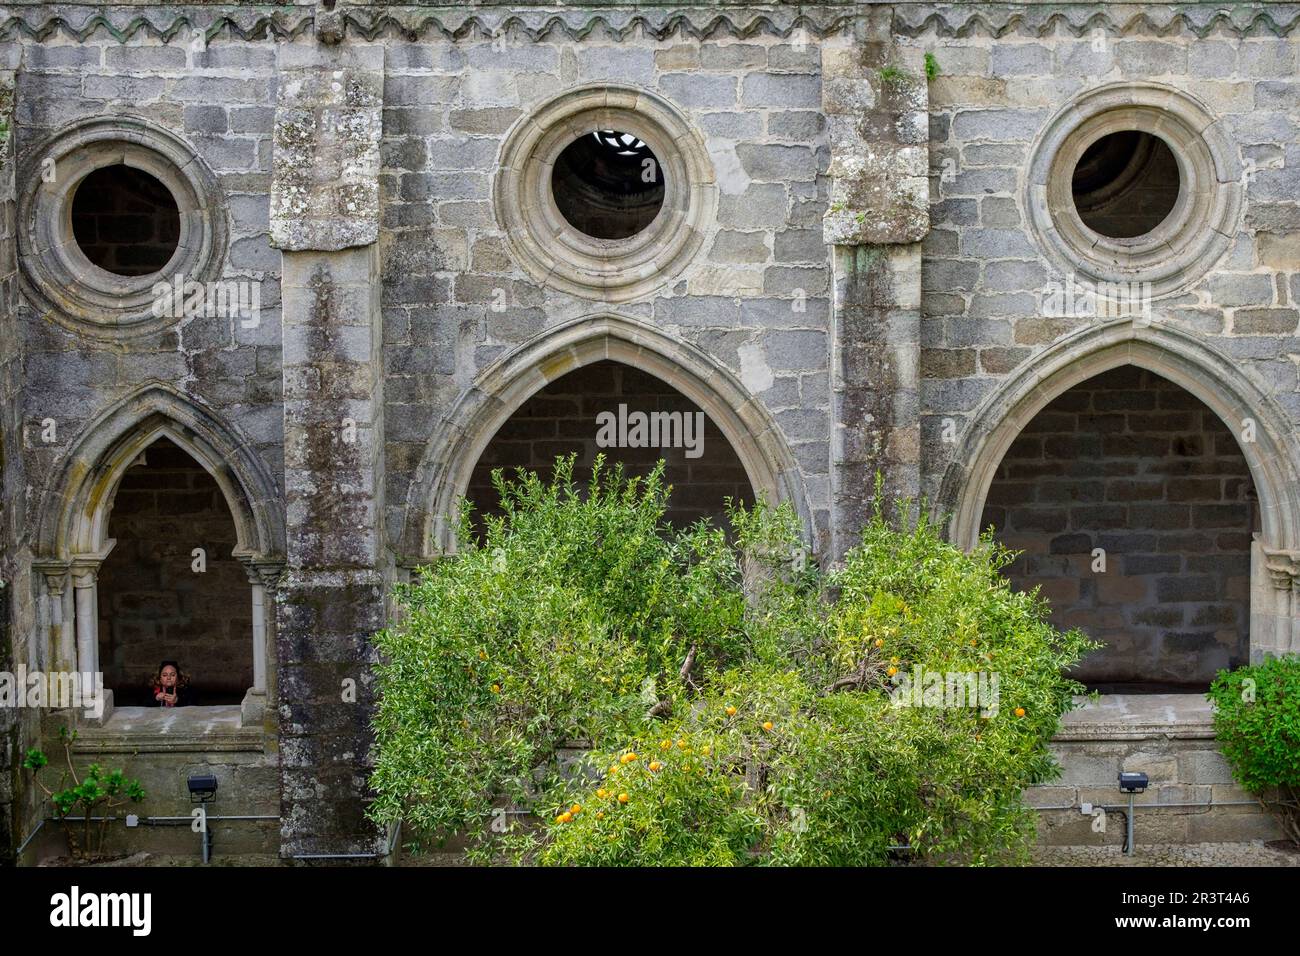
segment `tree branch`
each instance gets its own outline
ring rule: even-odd
[[[697,651],[697,645],[693,643],[689,649],[684,662],[679,672],[680,679],[683,680],[692,691],[698,694],[700,689],[691,676],[691,671],[694,665]]]
[[[862,659],[860,666],[855,673],[837,680],[827,687],[825,693],[829,694],[850,688],[861,690],[866,680],[869,661],[869,655]]]

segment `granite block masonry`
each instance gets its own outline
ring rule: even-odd
[[[384,431],[378,236],[379,135],[383,100],[383,49],[382,45],[283,47],[276,113],[270,242],[281,251],[285,503],[288,529],[285,572],[277,590],[278,620],[276,655],[282,698],[294,699],[297,721],[292,732],[282,728],[280,742],[282,853],[288,856],[380,852],[383,838],[363,818],[372,698],[365,670],[375,657],[369,638],[385,624],[385,595],[392,578],[383,541]]]
[[[702,456],[672,461],[682,520],[719,513],[725,495],[789,501],[812,556],[830,566],[855,544],[879,477],[887,498],[925,498],[948,515],[951,540],[971,547],[985,528],[1026,551],[1011,577],[1052,588],[1062,616],[1109,641],[1092,671],[1121,699],[1127,685],[1191,693],[1211,665],[1300,649],[1300,133],[1295,114],[1300,4],[904,3],[415,4],[340,0],[330,4],[8,4],[0,21],[0,609],[0,667],[96,669],[131,643],[151,649],[200,611],[194,550],[222,548],[221,603],[247,602],[207,630],[220,645],[197,661],[235,695],[170,743],[125,702],[83,731],[81,757],[115,752],[163,786],[194,763],[231,769],[251,813],[280,819],[239,839],[298,861],[380,861],[392,844],[365,819],[375,634],[391,617],[390,586],[455,549],[455,502],[471,491],[489,509],[491,467],[546,467],[556,452],[596,453],[596,416],[606,410],[702,411],[708,419]],[[1215,752],[1200,713],[1112,747],[1114,726],[1082,722],[1062,744],[1070,798],[1089,793],[1128,751],[1168,763]],[[0,712],[0,858],[16,853],[45,811],[14,765],[43,732],[32,714]],[[625,133],[623,160],[571,164],[564,152],[591,134]],[[158,280],[202,283],[195,308],[154,314],[151,289]],[[562,212],[585,206],[602,223],[637,214],[641,230],[614,239],[585,232]],[[1179,839],[1262,832],[1237,809],[1211,825],[1171,825]],[[633,472],[652,466],[656,449],[610,448]],[[212,480],[159,467],[169,444]],[[1145,223],[1180,174],[1187,200]],[[1221,787],[1197,769],[1172,775],[1170,786]],[[230,516],[224,533],[208,535],[193,514]],[[1071,816],[1049,838],[1086,840]],[[1098,231],[1121,221],[1146,233],[1117,238]],[[186,588],[153,586],[183,571]]]

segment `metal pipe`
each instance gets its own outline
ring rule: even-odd
[[[1135,853],[1134,838],[1134,807],[1135,793],[1131,790],[1129,794],[1127,816],[1126,814],[1127,835],[1126,852],[1129,857],[1133,857]]]
[[[1136,805],[1136,809],[1177,808],[1207,808],[1217,806],[1259,806],[1258,801],[1216,801],[1192,803],[1163,803],[1141,804]],[[1103,809],[1126,809],[1125,805],[1096,805]]]
[[[208,820],[206,812],[206,806],[200,802],[199,809],[199,818],[201,822],[201,831],[200,829],[202,852],[202,861],[205,865],[210,862],[212,833],[208,825]]]
[[[1140,809],[1175,808],[1207,808],[1219,806],[1258,806],[1258,802],[1249,800],[1243,801],[1214,801],[1194,803],[1155,803],[1136,805]],[[1049,810],[1082,810],[1078,803],[1069,805],[1035,806],[1029,809],[1040,811]],[[1126,809],[1126,805],[1108,805],[1094,804],[1097,808],[1109,810],[1121,810]]]
[[[221,815],[207,814],[207,820],[281,820],[280,815]],[[151,821],[193,821],[193,816],[151,816],[140,819]]]
[[[42,829],[46,821],[42,818],[36,827],[28,836],[16,850],[15,857],[20,856],[25,849]]]
[[[209,814],[206,819],[213,820],[281,820],[280,815],[213,815]],[[143,822],[150,823],[158,821],[182,821],[188,823],[193,821],[193,816],[149,816],[138,818]],[[48,822],[85,822],[86,816],[69,816],[61,818],[48,818]],[[125,822],[126,816],[91,816],[91,822],[96,822],[120,820]]]

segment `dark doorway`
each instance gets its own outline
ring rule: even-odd
[[[1219,669],[1244,664],[1248,660],[1251,540],[1258,519],[1253,483],[1236,437],[1209,408],[1181,387],[1152,372],[1127,365],[1097,376],[1058,395],[1027,425],[1004,456],[988,494],[981,527],[995,526],[997,539],[1023,553],[1007,571],[1017,589],[1041,587],[1059,627],[1078,627],[1107,645],[1080,662],[1075,676],[1099,690],[1203,690]]]
[[[718,527],[726,527],[724,499],[753,503],[754,493],[743,465],[723,433],[698,407],[673,387],[646,372],[608,359],[578,369],[552,382],[523,404],[506,422],[489,443],[472,474],[467,497],[480,509],[495,511],[500,502],[490,480],[492,469],[502,467],[510,478],[519,465],[549,477],[557,456],[577,454],[575,478],[588,479],[595,454],[603,452],[608,463],[624,463],[626,475],[646,475],[661,457],[666,461],[665,480],[673,486],[667,518],[674,526],[685,527],[702,518],[710,518]],[[688,415],[703,423],[702,433],[690,432],[698,447],[600,447],[600,422],[618,421],[622,406],[622,418],[636,428],[635,414],[676,413],[684,428]]]

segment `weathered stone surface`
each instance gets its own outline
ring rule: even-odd
[[[384,95],[383,46],[357,44],[344,47],[307,49],[289,45],[282,46],[275,121],[273,179],[271,202],[271,242],[274,247],[293,252],[314,249],[333,251],[376,242],[379,228],[379,153]]]
[[[142,2],[94,7],[13,6],[0,40],[0,106],[10,157],[34,167],[17,185],[41,183],[37,145],[91,120],[146,123],[184,144],[182,166],[212,170],[199,202],[212,217],[185,240],[227,229],[201,276],[259,290],[256,316],[188,315],[104,339],[54,318],[56,297],[41,303],[15,236],[12,169],[0,179],[0,542],[0,669],[68,654],[74,587],[58,594],[69,625],[59,638],[47,620],[60,576],[35,536],[69,506],[44,496],[83,439],[126,440],[160,424],[228,438],[211,462],[258,463],[256,493],[287,534],[250,571],[266,580],[269,701],[256,757],[142,752],[132,762],[163,778],[187,759],[230,775],[278,821],[219,836],[262,851],[380,853],[382,842],[361,817],[369,762],[370,634],[383,623],[390,563],[429,560],[442,545],[430,477],[453,467],[465,403],[539,391],[533,375],[574,354],[575,340],[592,335],[585,358],[617,350],[635,366],[655,361],[669,392],[636,391],[670,405],[701,381],[691,401],[736,418],[727,441],[746,465],[699,463],[678,483],[685,511],[708,512],[712,493],[741,487],[765,466],[798,509],[817,557],[832,559],[853,541],[879,470],[889,495],[926,493],[941,508],[997,485],[990,509],[1025,506],[1025,573],[1050,581],[1051,598],[1095,632],[1165,634],[1186,653],[1217,661],[1246,639],[1251,656],[1296,646],[1294,566],[1300,431],[1300,262],[1294,82],[1300,15],[1294,4],[1147,4],[1139,18],[1117,4],[851,3],[802,4],[200,4],[185,8]],[[1068,209],[1070,190],[1048,199],[1028,169],[1053,119],[1110,82],[1121,98],[1196,96],[1219,164],[1202,182],[1241,200],[1239,215],[1202,232],[1219,243],[1152,298],[1148,325],[1054,310],[1050,293],[1083,271],[1048,255],[1035,215]],[[653,255],[631,267],[645,286],[613,307],[599,290],[583,297],[520,267],[497,193],[502,151],[552,98],[577,89],[605,104],[613,84],[674,113],[681,125],[653,148],[678,186],[694,188],[674,160],[690,154],[717,210],[691,226],[698,244],[670,278]],[[1134,710],[1109,715],[1094,740],[1064,740],[1067,776],[1036,802],[1104,797],[1125,759],[1161,768],[1144,839],[1230,838],[1264,818],[1197,823],[1171,803],[1230,793],[1205,714],[1154,722]],[[1186,407],[1141,407],[1152,395],[1130,390],[1124,408],[1072,409],[1073,431],[1022,434],[1022,396],[1055,397],[1060,374],[1108,372],[1115,357],[1175,371],[1223,426]],[[0,712],[0,854],[34,827],[38,803],[3,763],[39,736],[30,717]],[[547,415],[505,421],[497,450],[515,440],[540,462],[563,442],[584,442],[587,408],[544,407]],[[1088,842],[1090,821],[1076,811],[1042,811],[1047,842]],[[1116,574],[1096,580],[1079,569],[1089,546],[1106,548]],[[150,382],[173,388],[171,402],[118,405]],[[1261,432],[1257,446],[1227,444],[1249,412]],[[1181,474],[1101,474],[1138,459]],[[1272,571],[1240,565],[1257,532]],[[1138,431],[1115,430],[1116,415],[1147,417]],[[111,296],[90,310],[102,318],[122,304]],[[346,680],[358,681],[357,704],[339,695]],[[1025,473],[991,481],[1002,462]]]
[[[918,242],[929,228],[928,150],[912,136],[900,133],[915,128],[928,132],[926,78],[907,72],[875,45],[827,44],[822,47],[823,108],[828,124],[832,150],[830,200],[824,223],[825,242],[840,245]]]

